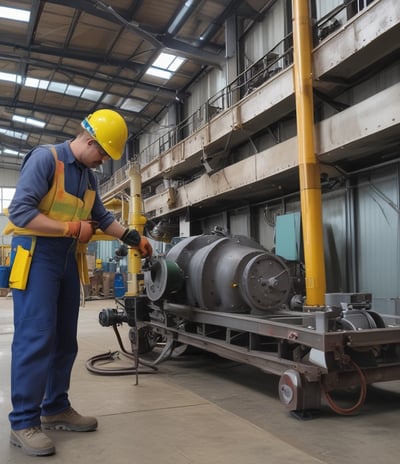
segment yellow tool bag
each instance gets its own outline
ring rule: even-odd
[[[34,250],[36,243],[36,237],[32,237],[32,241],[30,249],[28,250],[24,248],[20,245],[17,245],[17,248],[12,266],[10,274],[9,283],[9,287],[15,289],[21,290],[25,290],[26,288]]]
[[[81,283],[84,285],[89,285],[90,281],[87,262],[87,244],[78,242],[76,252],[76,257],[78,268]]]

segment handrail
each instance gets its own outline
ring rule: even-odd
[[[142,165],[147,164],[180,141],[186,138],[205,125],[214,117],[221,112],[229,108],[238,101],[271,77],[292,64],[292,42],[291,33],[282,39],[262,57],[243,71],[231,82],[212,96],[193,113],[182,121],[176,126],[162,135],[156,140],[139,152],[139,159]],[[237,97],[234,92],[240,92]]]
[[[196,111],[141,150],[138,156],[141,166],[146,165],[177,144],[187,138],[205,125],[218,114],[229,108],[273,76],[293,63],[293,43],[292,32],[283,38],[261,58],[243,70],[236,78],[201,105]],[[329,27],[329,31],[323,31],[326,24],[346,8],[355,5],[358,11],[369,5],[360,6],[356,0],[345,0],[342,4],[338,5],[330,12],[318,20],[314,26],[316,31],[319,31],[319,41],[335,30],[336,25]],[[100,193],[104,194],[116,186],[122,184],[127,180],[126,173],[126,165],[114,172],[112,178],[100,185]]]

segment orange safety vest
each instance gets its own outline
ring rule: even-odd
[[[38,207],[39,211],[52,219],[66,222],[84,220],[89,219],[96,195],[95,190],[86,189],[83,200],[65,191],[64,163],[58,159],[56,149],[52,145],[51,150],[55,159],[56,165],[53,182],[48,192],[42,199]],[[87,245],[78,242],[76,254],[80,276],[82,283],[88,284],[89,280],[86,256]],[[29,235],[45,237],[55,237],[63,235],[52,233],[45,233],[34,231],[28,228],[24,228],[16,226],[9,220],[3,232],[4,234],[25,235]]]

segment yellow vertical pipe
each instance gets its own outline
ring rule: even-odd
[[[129,163],[127,174],[130,180],[130,190],[129,213],[129,227],[135,229],[141,234],[143,234],[146,218],[143,214],[142,209],[141,186],[141,177],[139,164],[137,162]],[[141,255],[138,250],[131,248],[128,251],[128,278],[126,295],[133,296],[137,296],[142,290],[139,285],[139,276],[142,270],[141,265]]]
[[[325,302],[325,294],[326,290],[322,217],[322,203],[319,166],[314,147],[313,83],[312,66],[312,32],[308,0],[293,0],[293,38],[294,60],[294,75],[297,122],[297,132],[299,163],[300,193],[306,281],[306,304],[312,306],[323,306]]]

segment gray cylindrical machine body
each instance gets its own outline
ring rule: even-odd
[[[212,311],[233,312],[240,313],[249,312],[253,309],[267,311],[278,308],[287,301],[291,286],[291,279],[290,272],[283,259],[269,253],[254,241],[245,237],[223,237],[216,235],[202,235],[184,239],[172,248],[164,258],[168,261],[172,261],[181,269],[184,281],[182,287],[173,295],[161,295],[171,301],[178,297],[183,298],[188,305],[204,308]],[[152,271],[145,276],[145,283],[149,298],[155,300],[160,298],[160,288],[166,288],[165,283],[169,276],[165,274],[168,266],[154,266]]]

